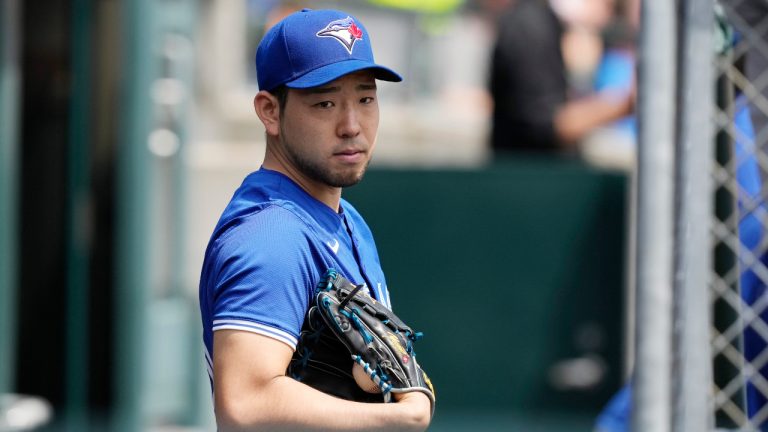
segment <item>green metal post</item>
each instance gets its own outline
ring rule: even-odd
[[[69,132],[67,218],[67,261],[66,332],[65,421],[69,430],[87,430],[88,380],[88,357],[89,339],[88,335],[89,243],[88,238],[90,183],[90,126],[89,122],[91,54],[91,5],[89,0],[73,0],[72,11],[72,94],[70,106]]]
[[[18,61],[19,41],[20,3],[16,0],[5,0],[0,7],[0,197],[0,394],[14,391],[15,333],[15,311],[16,307],[18,234],[17,223],[17,177],[20,69]]]
[[[186,167],[187,144],[189,143],[189,105],[193,94],[194,70],[194,36],[197,26],[199,1],[189,1],[184,3],[164,2],[164,28],[173,29],[174,36],[178,41],[177,53],[167,60],[165,76],[177,80],[186,90],[186,97],[173,107],[173,126],[179,138],[180,148],[170,161],[172,200],[170,209],[173,230],[171,250],[172,267],[170,296],[183,307],[189,308],[184,333],[177,336],[187,338],[187,352],[185,356],[189,360],[184,364],[187,380],[181,384],[186,385],[184,408],[180,419],[184,425],[194,426],[201,424],[201,414],[198,403],[198,390],[202,376],[196,366],[202,361],[200,354],[200,321],[197,312],[197,296],[189,297],[189,292],[184,285],[184,264],[186,251],[185,234],[188,220],[186,216],[186,186],[187,182]]]
[[[151,183],[148,167],[150,160],[147,144],[151,115],[148,111],[152,106],[149,88],[152,75],[152,33],[154,15],[151,10],[152,2],[148,0],[122,1],[123,60],[122,69],[125,78],[121,92],[121,102],[122,106],[118,158],[116,220],[117,228],[115,313],[115,422],[113,430],[131,432],[144,430],[141,401],[144,387],[145,368],[142,344],[146,334],[147,308],[149,292],[148,265],[149,188]]]
[[[154,369],[148,373],[150,380],[147,390],[151,406],[150,416],[171,419],[182,425],[193,426],[201,422],[199,405],[200,371],[200,326],[196,297],[184,286],[185,234],[187,221],[185,207],[186,164],[185,156],[189,135],[189,109],[193,93],[194,57],[194,37],[197,27],[199,1],[173,1],[166,0],[156,2],[153,7],[156,29],[153,34],[157,74],[153,77],[154,111],[152,131],[172,134],[179,141],[176,149],[166,153],[153,146],[154,150],[151,198],[154,205],[150,212],[153,258],[149,272],[152,277],[152,291],[149,298],[150,339],[174,337],[177,344],[161,344],[163,360],[154,364]]]

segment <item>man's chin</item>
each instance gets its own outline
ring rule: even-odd
[[[358,175],[335,179],[334,180],[334,184],[331,186],[344,188],[353,186],[361,182],[361,181],[365,173],[361,173]]]
[[[331,178],[331,186],[343,188],[353,186],[359,183],[363,178],[366,170],[362,168],[362,170],[354,172],[346,173],[338,173]]]

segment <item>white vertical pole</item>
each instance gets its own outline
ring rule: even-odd
[[[713,258],[710,237],[710,224],[713,207],[711,172],[714,157],[712,124],[715,86],[713,67],[714,47],[712,35],[714,27],[714,3],[710,0],[682,0],[680,20],[678,118],[674,283],[675,290],[674,321],[675,334],[673,372],[673,425],[676,432],[697,432],[711,430],[714,422],[710,396],[712,385],[711,357],[709,341],[710,319],[709,285]]]
[[[667,0],[644,0],[642,4],[642,29],[640,33],[639,94],[638,199],[637,274],[636,355],[633,390],[632,430],[639,432],[669,432],[671,425],[670,405],[671,399],[672,292],[673,232],[673,203],[676,35],[675,30],[675,2]]]

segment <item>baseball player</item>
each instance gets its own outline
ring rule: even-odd
[[[431,420],[431,401],[422,391],[392,393],[394,403],[371,403],[344,399],[313,388],[287,372],[301,338],[303,323],[324,270],[333,269],[355,285],[362,285],[369,296],[388,309],[391,303],[371,231],[353,206],[340,197],[343,188],[360,182],[375,148],[379,116],[376,80],[401,81],[399,74],[374,62],[369,34],[357,19],[342,11],[306,9],[287,16],[268,31],[257,49],[256,62],[259,90],[254,100],[254,108],[266,130],[267,150],[261,168],[247,176],[224,211],[212,235],[205,254],[199,293],[207,365],[213,391],[216,418],[220,430],[425,430]],[[346,364],[338,376],[339,387],[345,386],[352,363],[348,352],[340,354]]]

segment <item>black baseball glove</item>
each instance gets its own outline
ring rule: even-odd
[[[298,345],[288,369],[288,375],[322,391],[345,399],[369,402],[389,402],[392,394],[419,391],[429,396],[434,413],[435,393],[429,378],[417,362],[413,344],[423,335],[414,331],[397,317],[393,312],[371,297],[364,285],[354,285],[332,269],[327,271],[318,285],[314,303],[307,314]],[[352,370],[355,363],[359,364],[380,391],[374,394],[362,390],[353,379]]]

